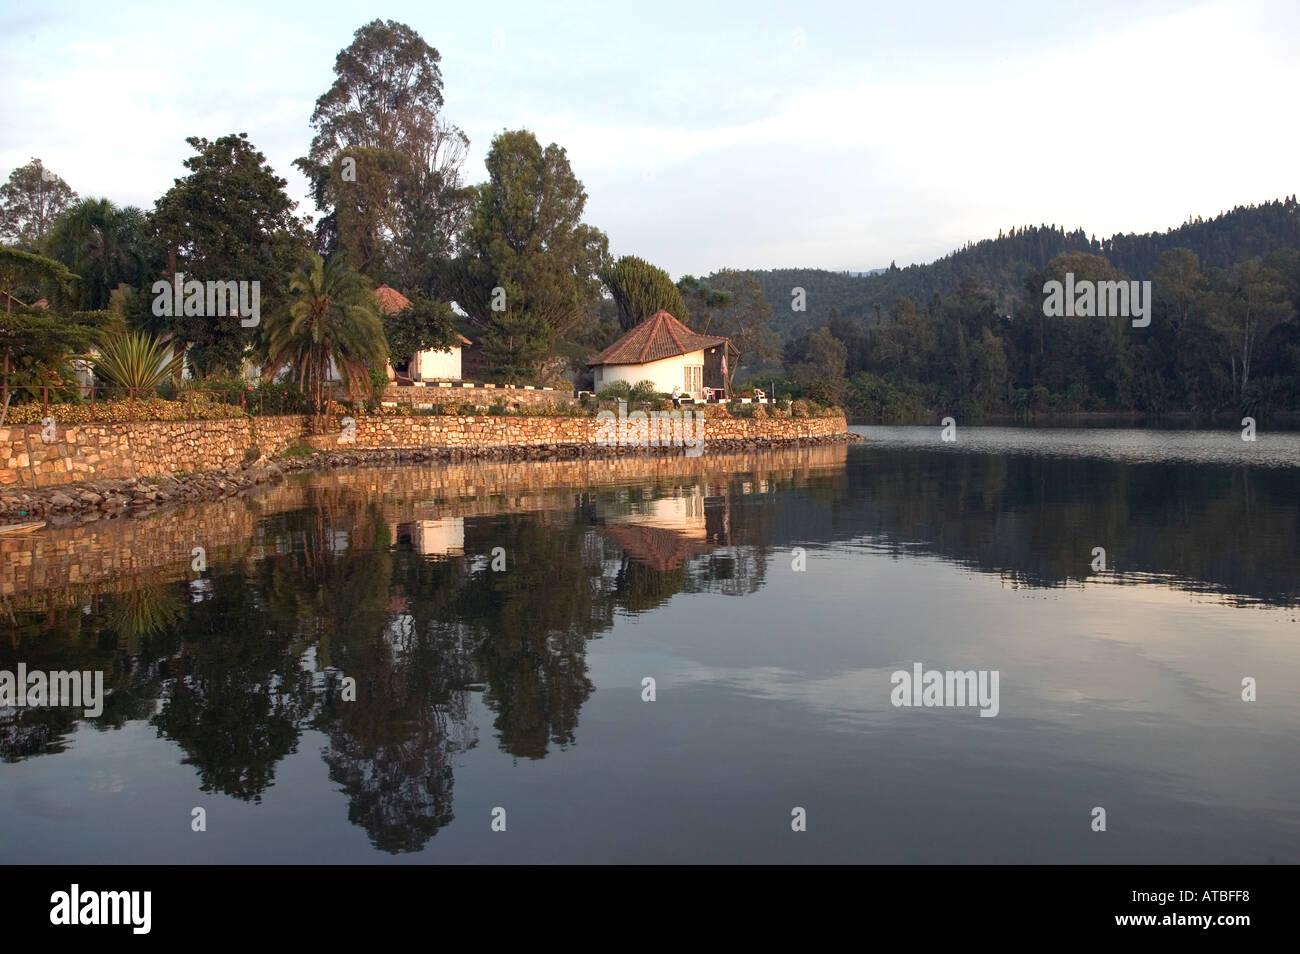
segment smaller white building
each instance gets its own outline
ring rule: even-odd
[[[630,385],[649,380],[663,393],[671,393],[676,386],[683,395],[699,400],[725,398],[728,386],[728,368],[734,370],[739,353],[726,337],[696,334],[666,311],[660,310],[640,323],[590,361],[596,391],[611,383],[625,381]]]
[[[462,360],[461,347],[471,345],[471,341],[463,336],[459,336],[460,343],[446,350],[425,350],[414,355],[408,365],[408,373],[412,381],[439,381],[443,380],[460,381],[462,377]]]
[[[458,335],[459,343],[445,350],[424,350],[413,355],[403,364],[388,367],[389,380],[408,379],[412,382],[427,381],[460,381],[462,377],[462,361],[461,348],[473,344],[468,338]],[[389,315],[398,313],[411,305],[410,299],[388,285],[382,285],[374,291],[382,314]]]

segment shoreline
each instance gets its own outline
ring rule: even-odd
[[[1143,430],[1178,430],[1201,431],[1240,429],[1243,413],[1222,412],[1214,413],[1179,411],[1160,414],[1134,411],[1079,411],[1075,412],[1039,412],[1027,417],[1010,414],[990,414],[976,422],[965,423],[969,427],[1013,427],[1031,430],[1037,428],[1108,428]],[[1271,411],[1257,416],[1259,427],[1280,430],[1300,430],[1300,411]],[[901,424],[885,424],[873,421],[849,420],[849,427],[941,427],[939,419],[928,419],[923,421]]]
[[[0,494],[0,522],[9,523],[45,519],[53,526],[70,526],[81,522],[155,513],[163,505],[208,502],[236,496],[260,486],[282,480],[289,474],[397,464],[490,461],[561,461],[616,459],[630,457],[688,457],[683,447],[545,444],[541,445],[444,446],[417,448],[361,448],[346,451],[321,450],[309,455],[273,454],[251,462],[173,475],[130,478],[104,478],[33,489],[10,488]],[[846,431],[816,436],[706,440],[700,459],[715,454],[862,442],[863,436]]]

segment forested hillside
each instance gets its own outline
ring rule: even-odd
[[[1163,232],[1117,235],[1101,239],[1053,225],[1018,227],[997,237],[971,243],[932,263],[901,268],[893,265],[878,274],[862,277],[810,267],[753,271],[773,309],[773,330],[786,341],[803,331],[827,325],[833,307],[841,317],[876,322],[896,299],[904,295],[926,303],[933,295],[951,296],[965,277],[982,284],[1002,313],[1010,313],[1023,294],[1025,277],[1031,272],[1042,271],[1053,258],[1067,252],[1082,252],[1105,256],[1117,270],[1135,279],[1148,279],[1161,253],[1178,247],[1194,251],[1202,267],[1225,268],[1280,248],[1300,248],[1300,216],[1295,195],[1285,199],[1235,208],[1210,219],[1196,218]],[[792,288],[801,287],[807,292],[807,311],[792,311]]]

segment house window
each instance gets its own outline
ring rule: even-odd
[[[684,367],[684,379],[685,385],[684,390],[690,394],[697,394],[702,392],[702,379],[703,365],[688,365]]]

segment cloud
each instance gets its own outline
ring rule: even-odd
[[[424,8],[395,12],[441,48],[449,115],[473,140],[466,178],[480,181],[492,134],[522,125],[563,146],[589,194],[588,221],[606,230],[616,251],[641,255],[677,274],[731,267],[817,266],[855,269],[928,260],[1014,225],[1054,223],[1102,234],[1155,229],[1296,191],[1294,162],[1300,135],[1288,97],[1300,84],[1300,62],[1291,54],[1300,15],[1292,4],[1212,3],[1146,16],[1101,0],[1049,21],[1031,7],[824,11],[756,6],[746,18],[725,7],[659,21],[598,8],[559,21],[524,6],[517,16],[476,8],[434,23]],[[0,136],[0,163],[12,168],[38,155],[82,193],[147,206],[184,172],[185,136],[245,131],[302,201],[308,190],[290,162],[307,150],[313,101],[329,85],[334,54],[361,22],[342,10],[308,20],[275,7],[178,13],[152,33],[94,11],[65,23],[29,18],[37,39],[0,49],[8,112]],[[492,53],[492,30],[504,29],[505,49]],[[791,41],[795,28],[805,30],[802,52]],[[240,42],[226,42],[237,19]]]

